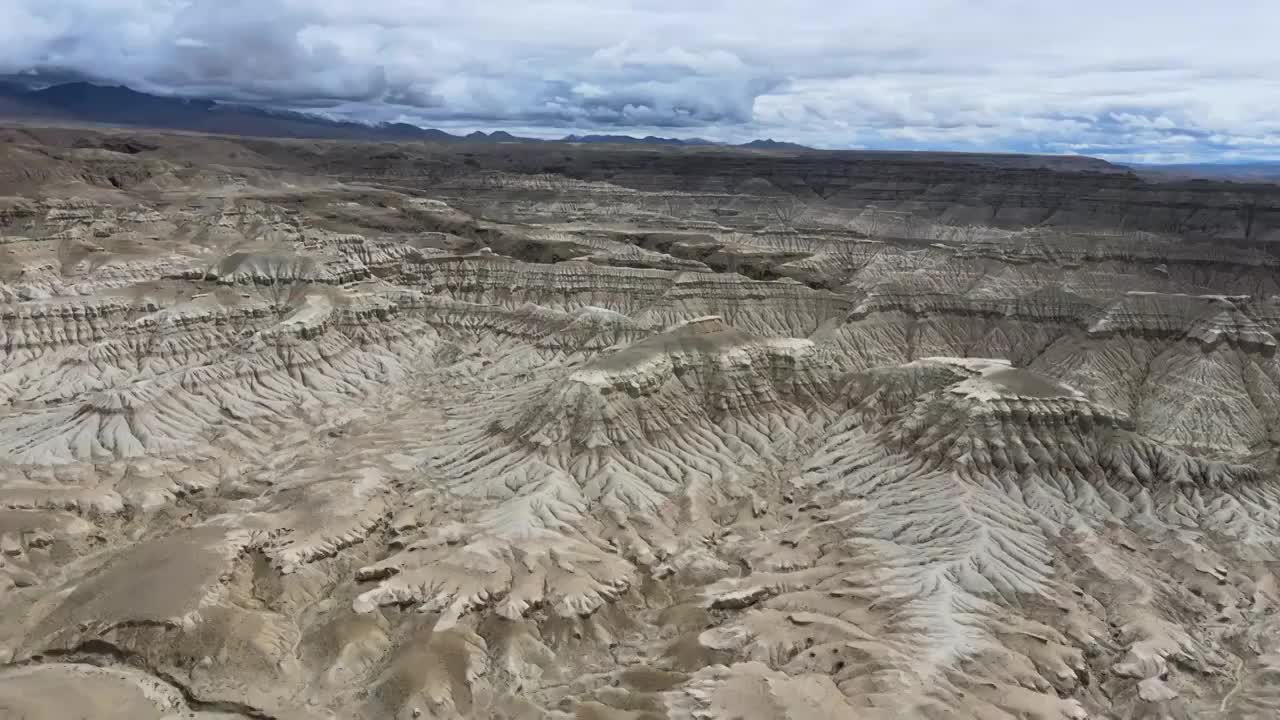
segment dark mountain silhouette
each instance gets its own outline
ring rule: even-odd
[[[442,131],[422,128],[403,123],[377,125],[333,120],[310,114],[198,99],[159,96],[141,92],[122,86],[105,86],[84,82],[73,82],[32,90],[10,83],[0,86],[0,115],[26,119],[48,119],[112,125],[140,126],[236,135],[293,138],[420,140],[458,139]]]
[[[462,139],[472,142],[540,142],[534,139],[518,137],[504,131],[495,131],[491,133],[486,133],[482,131],[476,131],[467,135]]]
[[[146,127],[243,136],[362,140],[413,140],[443,142],[541,142],[534,139],[518,137],[504,131],[488,133],[477,131],[465,136],[454,135],[438,129],[424,128],[406,123],[373,124],[337,120],[313,114],[204,99],[153,95],[122,86],[110,86],[81,81],[68,82],[35,89],[23,82],[0,78],[0,118]],[[709,140],[650,137],[639,138],[622,135],[571,135],[564,138],[564,142],[685,146],[711,146],[720,144]],[[771,149],[806,149],[802,146],[768,140],[749,143],[744,147]]]
[[[812,149],[803,145],[770,139],[755,140],[739,145],[739,147],[768,150],[807,150]]]

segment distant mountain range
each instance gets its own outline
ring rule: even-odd
[[[1180,164],[1158,165],[1130,164],[1139,175],[1158,180],[1189,180],[1193,179],[1247,183],[1273,183],[1280,182],[1280,161],[1264,162]]]
[[[570,135],[565,137],[560,141],[572,143],[596,143],[642,145],[718,146],[725,144],[701,138],[680,139],[651,136],[640,138],[622,135]],[[753,141],[735,146],[736,147],[773,150],[808,150],[813,149],[802,145],[766,139]]]
[[[0,81],[0,119],[41,120],[193,131],[206,133],[264,137],[363,140],[411,140],[445,142],[542,142],[536,139],[518,137],[504,131],[476,132],[463,136],[404,123],[371,124],[335,120],[314,114],[194,98],[167,97],[140,92],[124,86],[108,86],[85,82],[71,82],[36,88],[14,81]],[[638,138],[622,135],[571,135],[563,138],[563,142],[681,146],[716,146],[721,144],[709,140],[650,137]],[[805,146],[771,140],[756,140],[737,147],[771,150],[808,150]]]
[[[562,142],[577,143],[597,143],[643,145],[657,144],[662,145],[713,146],[720,144],[713,141],[700,138],[683,139],[648,136],[641,138],[623,135],[595,134],[587,135],[569,135],[562,138]]]

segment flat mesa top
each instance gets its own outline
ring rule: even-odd
[[[1085,395],[1069,385],[1059,382],[1028,369],[1013,367],[1007,360],[996,358],[977,358],[933,357],[916,362],[946,364],[975,373],[972,377],[954,386],[950,391],[967,398],[984,402],[1012,398],[1085,400]]]
[[[1014,394],[1025,397],[1047,398],[1068,397],[1075,397],[1080,394],[1072,388],[1029,371],[1018,368],[1008,368],[995,371],[985,375],[985,379],[1002,387]]]

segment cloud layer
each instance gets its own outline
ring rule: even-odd
[[[361,119],[402,121],[451,129],[500,129],[542,136],[588,131],[697,136],[728,141],[770,136],[825,147],[917,148],[1082,153],[1126,161],[1280,160],[1280,52],[1272,34],[1280,25],[1280,5],[1271,0],[1230,0],[1217,4],[1180,0],[1078,0],[1066,4],[1029,0],[736,0],[578,0],[457,2],[452,0],[8,0],[0,4],[0,73],[36,70],[76,73],[152,91],[266,103]]]

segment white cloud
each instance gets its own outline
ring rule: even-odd
[[[527,129],[542,135],[593,130],[705,136],[732,140],[769,136],[834,147],[919,147],[1060,152],[1076,149],[1114,156],[1157,156],[1172,146],[1197,159],[1273,153],[1280,126],[1280,84],[1274,78],[1280,55],[1271,36],[1280,23],[1280,5],[1269,0],[1227,0],[1216,5],[1184,0],[1077,0],[1069,4],[1026,0],[863,0],[859,2],[756,0],[495,0],[461,3],[444,0],[8,0],[0,4],[0,73],[39,67],[73,71],[150,90],[326,108],[329,113],[454,128]]]

